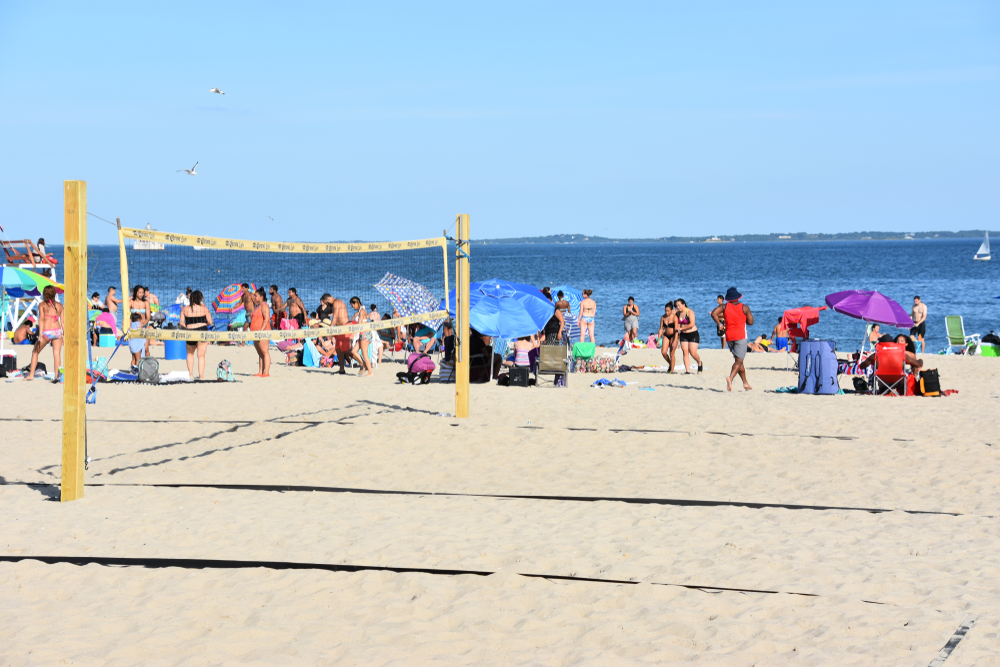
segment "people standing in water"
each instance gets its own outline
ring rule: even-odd
[[[720,342],[720,349],[726,349],[725,324],[724,322],[717,327],[717,334],[719,338]],[[723,306],[725,302],[723,295],[717,295],[717,306]]]
[[[181,309],[179,324],[180,328],[192,331],[207,331],[213,324],[211,312],[203,303],[203,293],[199,290],[194,290],[189,297],[189,304]],[[209,341],[186,341],[187,365],[190,377],[194,378],[194,358],[196,352],[198,359],[198,379],[205,380],[204,375],[206,360],[206,352]]]
[[[267,296],[262,286],[251,294],[252,311],[248,319],[249,331],[271,331],[271,312],[267,300]],[[270,357],[269,351],[270,339],[252,341],[259,357],[259,372],[253,377],[269,377]]]
[[[727,379],[727,391],[732,391],[732,380],[739,375],[743,383],[744,389],[748,391],[752,389],[747,380],[744,363],[748,348],[746,327],[754,324],[754,317],[748,306],[739,302],[742,296],[735,287],[730,287],[725,296],[726,304],[718,307],[712,311],[712,317],[717,323],[722,324],[724,315],[727,343],[734,358],[734,362],[730,373]]]
[[[676,315],[673,302],[666,302],[664,309],[664,313],[660,319],[660,324],[658,335],[661,339],[661,354],[665,360],[669,365],[668,373],[673,373],[676,357],[676,351],[678,344],[678,336]]]
[[[580,304],[579,314],[580,334],[580,342],[585,342],[589,332],[590,342],[596,343],[595,336],[595,321],[597,304],[591,297],[593,292],[590,288],[583,290],[583,299]]]
[[[698,363],[697,370],[699,374],[703,371],[703,365],[697,351],[700,343],[700,336],[696,323],[696,316],[693,310],[687,307],[686,301],[680,297],[675,300],[676,312],[676,319],[679,343],[683,354],[683,362],[686,373],[690,373],[689,355]]]
[[[926,320],[928,312],[926,305],[922,303],[920,296],[915,296],[913,300],[913,307],[911,313],[911,317],[915,326],[910,329],[910,337],[920,342],[920,354],[924,353],[925,343],[924,339],[926,327]]]
[[[630,296],[623,308],[623,318],[626,338],[630,343],[635,341],[638,336],[639,320],[640,311],[635,301],[634,297]]]
[[[59,382],[59,369],[61,365],[61,352],[63,344],[63,305],[56,301],[56,288],[50,284],[43,289],[42,300],[38,306],[38,338],[33,348],[29,371],[26,380],[33,380],[38,361],[39,355],[46,345],[51,344],[53,353],[55,381]]]

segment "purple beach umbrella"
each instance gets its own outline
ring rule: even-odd
[[[839,313],[868,322],[877,323],[900,328],[909,328],[914,326],[913,321],[900,304],[888,297],[876,291],[862,290],[849,290],[828,295],[825,300],[829,307]]]

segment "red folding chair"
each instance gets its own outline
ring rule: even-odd
[[[907,378],[904,370],[906,349],[903,343],[887,343],[876,344],[876,368],[873,378],[873,393],[880,395],[901,396],[907,396]]]

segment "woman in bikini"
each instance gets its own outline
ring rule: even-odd
[[[61,350],[63,343],[63,306],[55,301],[56,293],[56,288],[50,285],[44,288],[42,301],[38,306],[39,319],[38,328],[38,338],[33,348],[29,372],[25,380],[33,380],[40,352],[47,344],[51,343],[53,352],[54,367],[53,372],[56,376],[55,381],[58,382],[59,367],[61,366]]]
[[[128,320],[131,321],[131,314],[136,313],[140,314],[140,328],[145,328],[150,320],[151,314],[149,302],[146,299],[145,288],[140,285],[135,285],[132,290],[132,296],[129,305],[130,312]],[[144,345],[144,352],[145,356],[149,356],[149,343],[147,339]]]
[[[267,300],[267,294],[262,287],[252,293],[251,297],[254,308],[249,319],[249,331],[271,331],[271,310]],[[256,340],[253,343],[259,357],[259,372],[253,377],[269,377],[270,358],[269,351],[270,339]]]
[[[373,373],[369,359],[369,347],[373,339],[373,332],[369,330],[359,333],[351,352],[354,357],[358,359],[361,364],[361,368],[358,375],[372,377]],[[356,310],[355,314],[351,321],[353,323],[364,323],[368,321],[367,311],[358,297],[353,297],[350,301],[350,306]]]
[[[203,302],[203,293],[199,290],[194,290],[189,297],[190,304],[181,309],[179,324],[180,328],[195,331],[204,331],[209,329],[213,324],[211,313],[205,306]],[[203,380],[206,361],[205,356],[209,341],[187,341],[186,345],[187,353],[187,365],[190,377],[194,377],[194,358],[196,351],[198,358],[198,378]]]
[[[678,344],[677,326],[676,315],[673,302],[667,302],[665,306],[664,314],[660,317],[660,326],[658,335],[661,339],[661,354],[665,360],[669,365],[669,373],[673,373],[675,362],[675,354]]]
[[[689,355],[694,358],[698,365],[698,373],[703,372],[703,365],[697,351],[700,343],[700,336],[696,324],[696,316],[693,310],[687,307],[686,302],[682,299],[676,299],[677,312],[676,319],[678,330],[678,337],[683,354],[683,361],[686,374],[690,372]]]
[[[584,297],[580,304],[579,316],[580,320],[580,342],[584,342],[588,333],[590,337],[590,342],[596,343],[594,335],[595,329],[596,303],[591,297],[593,292],[590,288],[582,291]]]

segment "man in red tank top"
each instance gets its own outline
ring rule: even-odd
[[[748,306],[739,302],[742,296],[735,287],[730,287],[726,294],[725,299],[726,303],[713,310],[711,315],[718,325],[725,328],[726,340],[729,348],[734,357],[734,362],[730,374],[727,379],[727,390],[731,392],[733,379],[739,375],[743,383],[744,389],[750,391],[752,388],[747,381],[744,363],[748,348],[746,329],[747,325],[753,325],[754,317]]]

